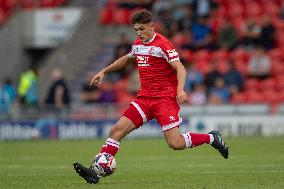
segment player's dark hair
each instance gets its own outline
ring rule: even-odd
[[[145,9],[141,10],[135,13],[132,17],[132,23],[133,25],[137,23],[140,24],[145,24],[149,23],[153,21],[152,14],[151,12]]]

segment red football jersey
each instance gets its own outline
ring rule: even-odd
[[[130,57],[135,57],[137,64],[139,72],[141,87],[138,92],[138,96],[157,97],[169,96],[170,97],[176,97],[177,91],[177,79],[176,70],[169,63],[179,60],[179,56],[171,43],[165,37],[156,32],[152,39],[146,44],[145,44],[138,38],[133,42],[132,49],[128,55]]]

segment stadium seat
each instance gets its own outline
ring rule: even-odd
[[[220,60],[216,62],[217,66],[217,70],[221,73],[226,73],[224,72],[228,71],[228,65],[227,60]]]
[[[263,93],[265,98],[265,102],[272,105],[278,104],[280,101],[281,96],[280,95],[277,91],[269,90],[268,91],[264,91]]]
[[[209,64],[210,59],[210,55],[211,55],[209,51],[207,50],[198,50],[200,51],[195,51],[197,52],[193,53],[194,57],[193,56],[194,61],[199,62],[208,62]]]
[[[283,57],[283,51],[279,48],[275,48],[271,50],[268,52],[268,53],[272,61],[277,60],[281,60]]]
[[[20,6],[24,9],[26,10],[30,10],[34,8],[35,8],[35,4],[33,0],[23,0],[20,2]]]
[[[120,25],[126,25],[130,24],[130,14],[128,9],[122,8],[118,8],[114,10],[113,13],[113,24]]]
[[[228,51],[227,51],[223,49],[219,49],[221,50],[216,50],[216,51],[212,53],[211,59],[214,59],[218,61],[223,61],[228,59],[229,55]]]
[[[245,12],[247,17],[256,17],[261,16],[261,15],[263,12],[262,8],[259,4],[259,3],[251,1],[252,2],[247,3],[246,6]]]
[[[39,3],[39,7],[42,8],[49,8],[54,7],[54,1],[52,0],[40,0]]]
[[[179,48],[183,47],[182,46],[186,41],[186,36],[182,33],[178,33],[174,35],[171,40],[174,46],[179,49]]]
[[[112,16],[113,18],[112,10],[109,8],[104,8],[100,11],[99,16],[100,16],[99,20],[100,24],[105,25],[111,24],[112,22]]]
[[[260,82],[260,87],[262,91],[272,90],[273,91],[277,88],[276,85],[277,84],[276,79],[272,78],[268,78],[270,79],[267,79],[263,81]]]
[[[233,51],[230,53],[230,58],[231,58],[235,61],[242,61],[246,63],[247,61],[248,63],[249,56],[248,52],[242,49],[237,49]]]
[[[229,6],[228,15],[231,17],[244,17],[244,9],[242,5],[236,1],[236,2],[232,3],[231,2]]]
[[[193,53],[189,50],[180,50],[179,53],[180,57],[184,60],[187,61],[182,63],[190,63],[192,61]]]
[[[258,92],[260,91],[253,89],[249,89],[251,90],[246,91],[247,97],[247,102],[250,103],[255,104],[259,103],[263,103],[265,98],[265,97],[262,92]]]
[[[269,1],[270,2],[265,3],[262,5],[264,10],[264,13],[272,17],[274,16],[278,16],[279,15],[279,11],[280,9],[278,5],[274,3]]]
[[[260,82],[256,79],[247,79],[245,82],[245,89],[248,90],[255,90],[253,91],[257,90],[256,91],[260,90]]]
[[[208,73],[209,69],[209,64],[211,64],[207,61],[195,61],[196,68],[204,75]]]
[[[244,93],[240,93],[233,95],[230,100],[230,103],[235,104],[242,104],[246,102],[247,100],[247,95]]]
[[[280,61],[275,61],[273,62],[272,63],[272,75],[275,75],[284,74],[284,63]]]
[[[238,61],[234,61],[236,67],[238,71],[240,71],[245,77],[247,75],[248,71],[248,67],[246,63],[242,60],[236,60]]]
[[[284,75],[282,74],[280,74],[276,76],[276,86],[277,90],[282,91],[280,92],[284,92]]]

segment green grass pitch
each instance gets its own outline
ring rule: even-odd
[[[230,147],[230,155],[228,160],[223,159],[216,150],[207,145],[192,149],[181,151],[174,151],[167,147],[166,142],[162,139],[147,139],[127,140],[123,141],[120,151],[116,157],[117,167],[115,174],[109,177],[102,178],[99,184],[95,185],[91,185],[84,182],[74,171],[72,165],[73,161],[80,161],[86,166],[105,141],[103,140],[44,141],[0,142],[0,189],[56,189],[78,189],[92,188],[123,189],[148,189],[153,188],[162,189],[175,188],[179,189],[184,188],[217,189],[221,188],[254,189],[266,188],[276,189],[284,188],[284,137],[271,138],[251,137],[241,138],[226,138],[226,141]]]

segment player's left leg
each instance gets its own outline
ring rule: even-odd
[[[204,144],[211,144],[214,140],[214,138],[212,134],[201,134],[186,132],[188,133],[180,134],[180,132],[179,127],[175,127],[168,130],[164,131],[164,135],[169,146],[170,147],[175,150],[182,150],[186,148],[191,148]]]
[[[204,144],[211,144],[211,146],[218,150],[222,156],[226,159],[227,159],[229,154],[228,150],[228,146],[226,145],[219,132],[215,130],[212,131],[207,134],[190,133],[190,132],[185,133],[181,134],[178,127],[174,127],[174,128],[164,131],[164,135],[168,144],[172,149],[177,150],[182,150],[186,148],[191,148]]]

